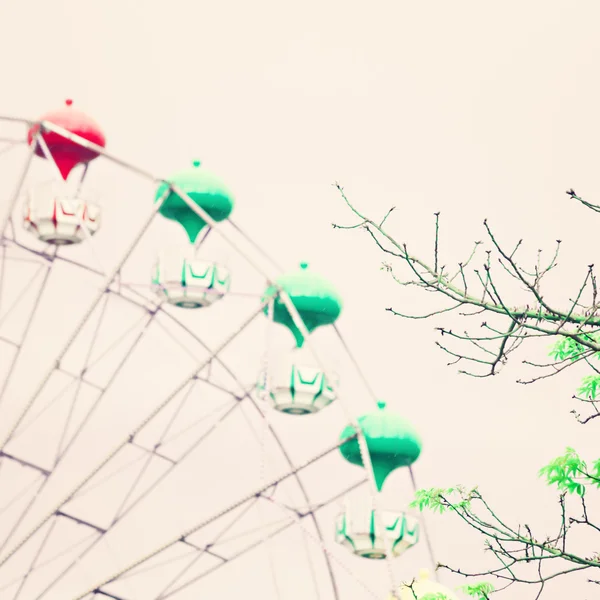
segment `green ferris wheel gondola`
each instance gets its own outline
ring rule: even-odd
[[[323,277],[310,271],[307,263],[302,263],[297,271],[283,275],[276,279],[275,284],[287,293],[293,305],[297,310],[309,333],[321,326],[333,324],[340,315],[342,308],[342,299],[330,282]],[[289,329],[293,335],[298,349],[303,346],[305,338],[294,322],[293,318],[281,298],[277,296],[273,303],[273,320]],[[270,286],[266,291],[263,297],[263,301],[278,294],[275,286]],[[264,313],[268,314],[269,308],[265,305]]]
[[[215,175],[200,167],[200,161],[194,161],[192,167],[173,175],[168,181],[185,193],[214,220],[218,222],[222,221],[229,217],[233,209],[234,203],[232,195],[222,182]],[[191,243],[195,242],[200,232],[206,225],[206,221],[191,209],[184,200],[176,193],[171,191],[163,202],[159,210],[160,214],[166,218],[180,223],[185,230]],[[155,202],[159,201],[168,190],[168,183],[163,183],[158,189],[155,196]]]
[[[399,415],[386,409],[385,402],[378,402],[378,410],[358,418],[358,423],[363,432],[371,460],[376,484],[380,492],[386,479],[395,469],[411,465],[418,459],[422,448],[420,439],[413,427]],[[358,440],[356,437],[340,445],[340,451],[343,457],[349,462],[364,467]],[[355,431],[350,424],[342,432],[340,439],[346,439],[353,435]]]

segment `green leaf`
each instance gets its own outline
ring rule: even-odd
[[[593,485],[595,485],[600,488],[600,459],[597,459],[592,465],[592,469],[590,475],[595,478],[596,481],[593,482]]]
[[[561,337],[550,350],[549,354],[553,359],[561,361],[567,359],[574,361],[578,359],[582,353],[589,351],[589,349],[570,337]],[[584,339],[588,341],[597,343],[600,339],[600,332],[596,331],[593,332],[580,334],[580,338]],[[600,358],[600,353],[595,353],[596,358]]]
[[[473,497],[476,487],[467,492],[463,486],[456,486],[449,488],[439,488],[421,489],[416,491],[414,500],[408,505],[412,508],[418,508],[421,513],[426,509],[442,514],[448,510],[455,511],[461,509],[466,510],[470,510],[470,502]]]
[[[585,492],[585,485],[576,479],[580,480],[586,477],[587,473],[587,465],[585,461],[581,459],[575,450],[571,447],[567,447],[565,453],[561,456],[557,457],[539,471],[539,476],[545,478],[548,485],[556,485],[559,490],[564,490],[570,493],[576,493],[582,497]]]
[[[459,589],[476,600],[488,600],[491,594],[495,589],[494,585],[488,582],[481,582],[474,584],[462,585]]]
[[[431,488],[429,489],[421,489],[416,491],[415,496],[415,500],[409,506],[413,508],[417,507],[421,513],[426,509],[429,509],[435,512],[443,513],[447,507],[443,504],[440,497],[444,491],[442,488]]]
[[[596,399],[598,391],[600,390],[600,375],[590,375],[583,378],[581,386],[577,389],[577,393],[582,396],[584,396],[588,399]]]

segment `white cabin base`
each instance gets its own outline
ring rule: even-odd
[[[180,257],[176,259],[160,260],[155,265],[152,281],[156,293],[169,303],[179,307],[192,309],[210,306],[222,298],[229,290],[231,277],[228,269],[214,262],[194,258]]]
[[[70,245],[78,243],[97,232],[100,226],[100,210],[98,206],[67,195],[54,194],[56,186],[41,186],[28,192],[24,205],[23,218],[24,228],[43,242],[60,246]]]

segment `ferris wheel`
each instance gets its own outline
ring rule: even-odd
[[[108,153],[102,127],[67,100],[66,105],[35,120],[1,117],[0,288],[0,598],[9,600],[78,599],[148,600],[239,597],[241,593],[276,599],[412,598],[443,590],[450,599],[457,597],[417,569],[433,560],[424,525],[408,507],[415,485],[413,466],[421,451],[421,439],[409,423],[374,395],[336,324],[343,301],[329,281],[303,262],[297,269],[282,269],[233,219],[234,197],[223,181],[197,160],[165,181]],[[402,473],[404,496],[385,496],[384,483],[392,472]]]

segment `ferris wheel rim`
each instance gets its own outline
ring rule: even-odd
[[[164,179],[156,177],[152,174],[145,170],[141,169],[122,160],[109,153],[103,148],[92,143],[87,140],[68,131],[48,121],[30,121],[26,119],[8,118],[0,116],[0,120],[8,120],[20,122],[29,125],[32,123],[38,123],[40,131],[47,130],[62,136],[76,143],[94,150],[98,152],[98,154],[119,165],[142,176],[143,177],[151,180],[155,183],[167,183],[169,187],[167,188],[173,190],[189,204],[191,208],[203,218],[207,218],[207,214],[202,209],[198,209],[191,206],[189,196],[186,200],[187,195],[175,186]],[[301,329],[307,330],[299,314],[297,312],[285,290],[279,290],[282,295],[283,301],[287,306],[293,319],[295,317],[300,320]],[[290,460],[286,449],[284,445],[278,437],[275,431],[269,424],[269,429],[271,433],[275,438],[278,446],[288,462],[293,471],[294,467],[293,463]],[[337,588],[332,568],[327,554],[325,551],[323,555],[329,570],[331,580],[334,591],[334,595],[337,600],[338,597]],[[66,260],[72,264],[72,265],[84,268],[98,275],[103,275],[100,271],[82,264],[79,264],[75,261],[70,261],[61,257],[55,259],[47,258],[51,263],[54,260]],[[251,403],[259,413],[263,419],[267,420],[264,414],[251,395],[247,394],[243,397],[248,397],[251,401]],[[109,283],[103,291],[102,293],[108,292],[115,293],[121,297],[125,297],[120,293],[109,289],[115,279],[115,275],[112,275]],[[207,219],[211,229],[221,233],[221,234],[227,241],[227,237],[218,227],[216,222],[211,223],[212,219]],[[267,283],[271,283],[275,278],[270,277],[264,269],[258,268],[256,270],[266,279]],[[323,536],[315,516],[311,512],[311,515],[318,533],[321,542],[324,542]],[[311,504],[309,498],[298,476],[298,481],[306,500],[307,504]],[[356,435],[361,443],[362,431],[360,428],[355,426]],[[155,205],[152,215],[148,222],[150,223],[156,214],[160,205],[160,202],[157,206]],[[168,311],[163,310],[160,314],[165,314],[176,321],[178,320]],[[0,566],[13,555],[10,551],[8,555],[0,564]],[[239,247],[233,243],[232,245],[235,250],[243,255],[243,252],[240,252]],[[368,455],[365,459],[365,468],[370,461]],[[368,474],[372,477],[372,473],[368,471],[372,471],[372,467],[366,469]],[[85,320],[88,320],[92,313],[91,311],[86,315]],[[195,335],[192,332],[183,325],[183,326],[191,335]],[[138,295],[146,301],[149,301],[141,294]],[[129,287],[127,291],[134,292],[136,291]],[[237,381],[235,374],[231,373],[232,377]],[[33,157],[33,151],[30,155],[30,161]],[[116,269],[113,273],[118,273],[120,269]],[[218,358],[214,354],[211,360]],[[72,341],[71,339],[67,347],[70,347]],[[195,338],[203,345],[199,338]],[[25,251],[31,251],[28,247]],[[6,444],[2,443],[2,449]],[[15,240],[12,241],[18,245],[19,245]],[[217,350],[217,355],[221,351]],[[273,264],[277,263],[271,260]],[[257,267],[254,263],[252,266]],[[224,365],[221,360],[222,367]],[[19,246],[24,249],[24,246]],[[4,239],[11,239],[9,238],[3,238]],[[60,355],[61,351],[57,354]]]

